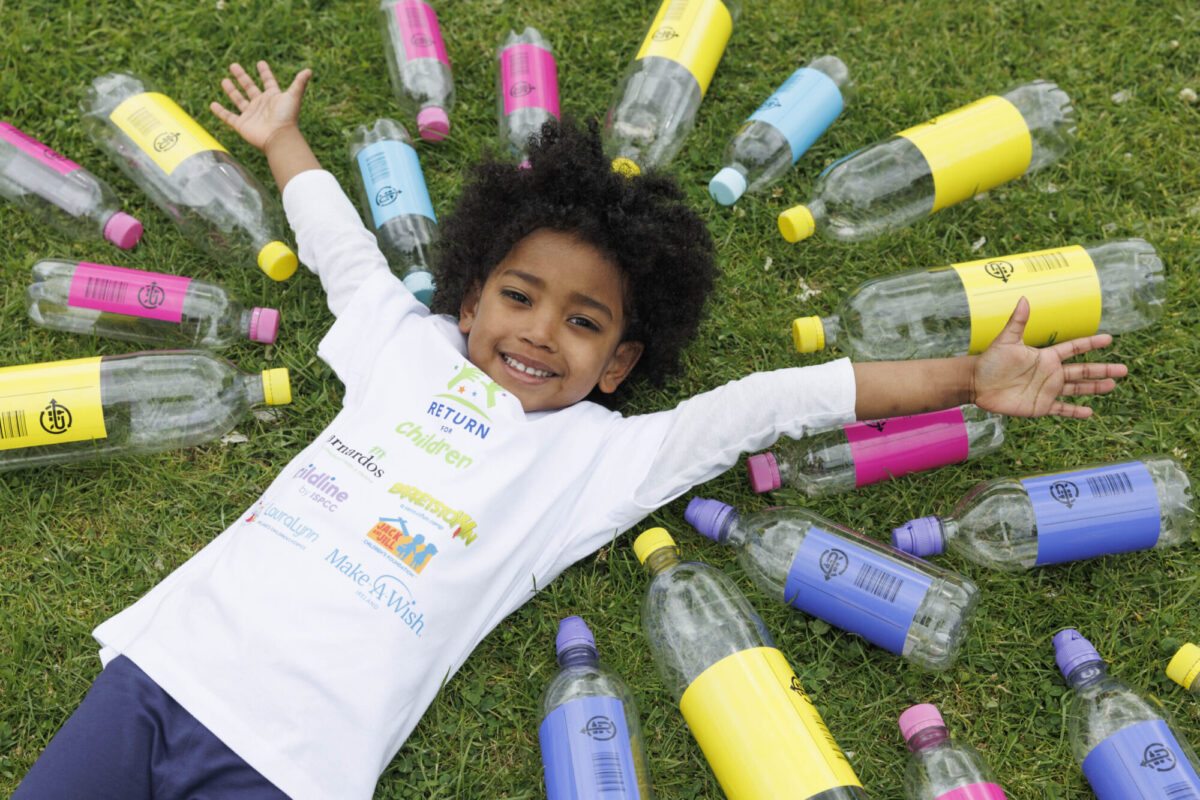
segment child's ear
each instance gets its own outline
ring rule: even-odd
[[[643,343],[635,341],[623,341],[617,347],[613,355],[603,370],[597,385],[601,392],[608,393],[613,393],[628,376],[635,366],[643,352],[644,348]]]
[[[476,282],[471,285],[464,294],[460,306],[458,326],[462,334],[469,334],[476,316],[481,292],[480,284]]]

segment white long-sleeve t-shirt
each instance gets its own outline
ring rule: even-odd
[[[672,410],[629,418],[586,401],[559,410],[525,413],[518,401],[467,360],[465,338],[452,318],[430,314],[396,279],[351,204],[329,172],[310,171],[291,179],[282,195],[303,263],[319,275],[336,319],[317,351],[346,387],[342,408],[324,432],[290,461],[255,504],[214,540],[133,605],[94,630],[104,661],[123,653],[254,768],[297,800],[365,800],[442,685],[491,629],[569,565],[613,540],[657,508],[733,465],[741,453],[852,420],[856,391],[849,361],[760,373],[693,397]]]

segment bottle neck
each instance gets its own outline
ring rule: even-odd
[[[1091,661],[1080,665],[1071,672],[1067,679],[1067,683],[1072,689],[1079,691],[1097,683],[1107,677],[1106,668],[1103,661]]]
[[[936,518],[939,525],[942,539],[943,552],[947,543],[957,538],[960,531],[958,520],[950,516]]]
[[[924,729],[913,735],[908,741],[908,747],[911,752],[916,753],[938,746],[947,741],[949,737],[947,728],[935,725]]]
[[[716,538],[716,542],[728,545],[740,545],[746,538],[745,533],[739,524],[740,514],[736,511],[731,511],[723,521]]]
[[[239,373],[237,377],[239,389],[245,400],[247,406],[251,406],[260,405],[265,403],[265,396],[263,384],[263,377],[261,373],[247,374],[243,374]]]
[[[659,548],[650,554],[646,559],[644,563],[645,568],[650,572],[652,576],[657,575],[674,565],[680,562],[677,548],[668,546]]]
[[[837,343],[839,337],[841,333],[839,315],[832,315],[821,317],[821,323],[823,331],[824,343],[824,347],[828,348]]]
[[[584,666],[594,666],[598,664],[598,654],[595,648],[584,645],[579,645],[570,647],[558,655],[557,662],[561,667]]]

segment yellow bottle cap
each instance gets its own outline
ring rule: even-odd
[[[641,169],[633,160],[623,157],[617,157],[612,162],[612,170],[631,178],[641,175]]]
[[[789,242],[796,243],[809,237],[815,232],[815,220],[809,209],[803,205],[797,205],[782,212],[778,218],[778,227],[783,237]]]
[[[267,244],[259,251],[257,259],[260,269],[272,279],[278,281],[287,280],[295,271],[298,264],[297,258],[290,248],[278,241],[272,241]]]
[[[270,405],[278,405],[289,404],[291,400],[290,384],[288,370],[284,368],[266,369],[261,373],[265,404]]]
[[[1200,647],[1191,643],[1185,643],[1177,652],[1169,663],[1166,669],[1167,676],[1185,689],[1189,689],[1200,673]]]
[[[819,351],[825,347],[825,338],[823,324],[819,316],[797,317],[792,324],[792,333],[795,349],[801,353],[809,353]]]
[[[633,545],[635,553],[640,563],[644,564],[647,558],[654,552],[664,547],[676,547],[675,542],[667,530],[661,527],[656,527],[647,530],[637,537]]]

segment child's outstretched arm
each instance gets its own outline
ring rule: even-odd
[[[210,107],[214,114],[238,133],[249,143],[263,151],[280,192],[291,179],[299,173],[321,167],[299,128],[298,117],[304,92],[312,73],[309,68],[298,73],[286,91],[282,91],[267,63],[261,60],[256,64],[262,84],[261,90],[253,78],[237,63],[230,64],[230,71],[238,84],[225,77],[220,84],[238,112],[231,112],[218,102],[212,102]]]
[[[1022,297],[1004,328],[981,355],[896,362],[866,362],[853,364],[857,386],[856,415],[862,420],[935,410],[971,402],[988,411],[1013,416],[1053,415],[1087,419],[1093,409],[1061,401],[1060,397],[1105,393],[1115,389],[1115,380],[1128,372],[1123,364],[1093,363],[1063,364],[1067,359],[1111,344],[1111,336],[1103,334],[1084,337],[1041,348],[1026,346],[1021,339],[1029,316],[1029,302]]]

